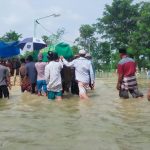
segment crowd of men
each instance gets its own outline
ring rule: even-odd
[[[89,88],[89,86],[92,90],[94,87],[95,80],[94,69],[92,64],[91,57],[89,54],[87,54],[85,50],[79,50],[79,55],[75,57],[72,61],[69,61],[69,62],[62,57],[58,57],[58,54],[54,52],[48,52],[48,55],[47,55],[49,62],[42,62],[43,56],[41,53],[38,56],[38,62],[33,62],[33,58],[30,54],[25,60],[24,58],[20,59],[21,65],[19,69],[20,81],[21,90],[22,92],[27,91],[32,93],[37,93],[39,97],[40,96],[43,95],[48,97],[50,100],[57,99],[58,101],[62,100],[62,96],[64,91],[70,92],[69,91],[70,88],[72,93],[72,94],[76,94],[80,96],[81,99],[88,99],[87,92],[87,88]],[[10,68],[8,72],[8,66],[1,63],[0,68],[1,75],[0,84],[0,94],[1,92],[0,98],[5,97],[9,97],[9,92],[8,88],[10,84]]]
[[[48,51],[47,57],[49,61],[47,62],[42,62],[43,57],[42,53],[39,53],[38,58],[38,62],[34,62],[32,57],[30,54],[25,60],[24,58],[20,59],[21,64],[19,70],[20,80],[21,92],[27,91],[32,93],[32,94],[36,93],[40,96],[43,95],[48,97],[48,99],[52,100],[57,99],[55,100],[62,101],[62,96],[65,91],[69,92],[71,88],[71,93],[79,95],[80,99],[88,99],[87,88],[94,89],[95,83],[95,71],[90,54],[84,50],[80,50],[78,55],[74,57],[71,61],[66,60],[63,56],[58,57],[58,53]],[[120,56],[120,60],[118,64],[118,80],[116,88],[119,92],[119,96],[122,98],[127,99],[129,98],[129,92],[133,98],[142,98],[143,94],[139,91],[137,82],[136,77],[136,63],[132,58],[128,56],[126,48],[120,48],[119,50]],[[5,63],[5,64],[1,62],[0,67],[0,98],[5,97],[9,97],[9,92],[8,88],[11,88],[10,77],[11,69],[9,63]],[[15,67],[18,68],[20,62],[15,61]],[[148,100],[150,100],[150,90],[147,95]]]

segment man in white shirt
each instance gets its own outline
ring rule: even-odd
[[[45,68],[45,78],[47,83],[48,99],[53,100],[56,98],[58,101],[62,100],[62,84],[61,75],[60,73],[63,67],[63,65],[61,61],[59,61],[59,58],[57,54],[55,53],[53,53],[53,56],[51,55],[52,58],[50,58],[51,60],[47,66]]]
[[[91,81],[91,85],[94,86],[94,74],[91,62],[85,58],[86,51],[84,50],[80,50],[79,53],[79,58],[75,59],[71,62],[67,62],[62,56],[62,60],[64,64],[65,65],[69,67],[74,67],[75,69],[75,79],[77,80],[79,89],[79,95],[81,99],[88,99],[87,92],[86,93],[86,89],[89,85]]]

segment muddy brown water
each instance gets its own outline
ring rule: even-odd
[[[150,150],[150,102],[147,101],[146,97],[142,99],[136,99],[123,100],[118,98],[118,94],[115,88],[115,84],[116,80],[103,78],[96,80],[96,87],[95,91],[89,91],[90,100],[86,101],[80,101],[78,97],[69,95],[65,96],[63,102],[60,103],[56,102],[50,102],[44,97],[39,97],[35,95],[31,95],[28,93],[21,94],[19,87],[12,87],[10,100],[0,100],[0,150]],[[145,80],[140,80],[140,89],[146,94],[149,81]]]

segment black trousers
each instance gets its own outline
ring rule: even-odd
[[[72,82],[71,80],[71,92],[72,94],[79,95],[79,89],[77,81],[73,80]]]
[[[35,90],[36,84],[37,83],[31,83],[31,92],[32,94],[37,92]]]
[[[5,85],[1,85],[0,88],[0,98],[4,98],[2,97],[7,98],[8,97],[9,99],[9,91],[7,86]]]

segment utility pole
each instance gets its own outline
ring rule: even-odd
[[[52,14],[50,15],[38,18],[34,20],[34,37],[38,36],[36,34],[37,24],[39,24],[39,20],[51,17],[51,16],[55,17],[59,17],[61,15],[59,14]]]

